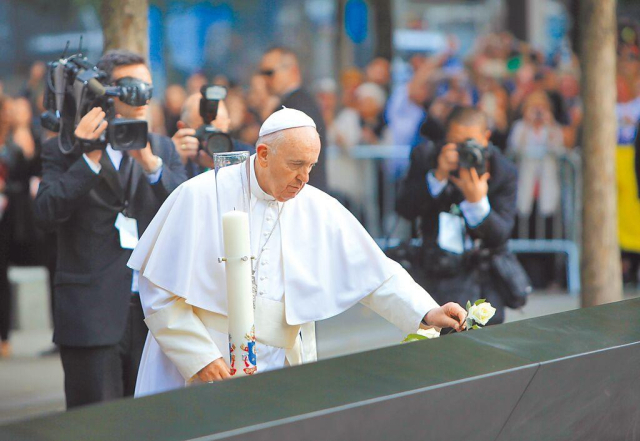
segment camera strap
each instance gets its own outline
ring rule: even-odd
[[[130,217],[128,212],[129,202],[129,193],[132,185],[133,167],[132,158],[124,151],[118,172],[118,176],[124,192],[123,207],[121,211],[116,218],[115,227],[119,232],[120,244],[123,249],[134,249],[138,242],[139,238],[137,219]]]

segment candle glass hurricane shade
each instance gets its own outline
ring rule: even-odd
[[[221,222],[221,216],[228,211],[243,211],[250,215],[250,198],[251,194],[250,189],[250,157],[249,152],[242,151],[240,152],[214,153],[213,158],[216,181],[216,193],[218,204],[219,221]],[[232,185],[235,197],[231,198],[228,192],[230,184]],[[228,182],[229,175],[233,176],[233,184]],[[229,205],[222,202],[233,200]],[[240,169],[238,174],[236,169]]]
[[[250,220],[250,157],[248,152],[230,152],[213,154],[215,170],[217,205],[220,239],[225,256],[220,256],[220,263],[225,265],[228,312],[229,350],[229,363],[232,377],[250,375],[257,372],[255,342],[254,297],[254,281],[252,271]]]

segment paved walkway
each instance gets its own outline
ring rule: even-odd
[[[58,355],[45,357],[40,357],[39,353],[51,348],[51,331],[41,330],[31,330],[27,331],[15,331],[10,335],[14,353],[10,359],[0,359],[0,424],[7,421],[21,419],[51,412],[64,410],[63,375],[61,363]]]
[[[15,331],[12,335],[12,342],[14,349],[14,356],[6,360],[0,360],[0,424],[43,414],[64,410],[63,374],[59,356],[40,357],[39,353],[51,347],[51,332],[47,330],[30,330],[28,331]],[[341,315],[317,325],[319,358],[327,358],[391,345],[399,343],[404,336],[394,327],[371,311],[364,307],[358,305]],[[514,321],[574,309],[579,306],[579,299],[562,293],[537,292],[532,295],[527,305],[520,311],[507,310],[507,321]]]

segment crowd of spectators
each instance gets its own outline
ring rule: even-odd
[[[407,60],[413,74],[405,84],[392,82],[392,64],[385,58],[376,58],[363,68],[350,67],[340,72],[337,78],[322,78],[305,86],[313,95],[326,128],[323,146],[334,146],[345,170],[338,172],[327,171],[329,189],[359,189],[362,183],[358,163],[349,155],[354,146],[415,146],[427,140],[437,143],[444,138],[444,122],[455,106],[476,106],[486,112],[491,132],[491,142],[516,163],[518,170],[517,213],[525,223],[534,214],[545,219],[556,214],[560,206],[561,185],[558,159],[567,153],[580,150],[580,128],[583,112],[580,96],[580,71],[578,57],[565,45],[551,55],[544,54],[505,31],[479,36],[471,50],[463,56],[454,37],[450,38],[447,50],[437,54],[413,53]],[[53,269],[54,253],[31,253],[33,243],[54,245],[45,233],[35,233],[30,204],[37,190],[39,171],[39,151],[44,140],[55,135],[40,126],[38,116],[44,111],[42,101],[46,65],[39,61],[32,66],[23,90],[13,98],[4,93],[0,82],[0,304],[0,334],[4,343],[8,340],[10,301],[7,268],[9,264],[41,264]],[[225,100],[224,128],[233,139],[245,144],[254,145],[262,121],[283,103],[282,96],[274,95],[273,82],[283,64],[270,69],[257,65],[246,78],[229,78],[221,74],[211,78],[198,71],[184,81],[171,84],[151,101],[149,114],[150,132],[172,137],[184,126],[184,120],[194,116],[192,97],[206,84],[224,85],[229,92]],[[637,283],[640,249],[638,185],[638,155],[633,156],[633,148],[640,119],[640,31],[636,24],[621,20],[618,49],[618,102],[619,142],[618,168],[621,197],[620,223],[625,275],[625,281]],[[9,355],[9,345],[3,343],[1,355]],[[396,172],[398,178],[405,170],[400,167]],[[360,197],[357,191],[348,196]]]
[[[343,163],[349,162],[351,148],[364,145],[413,146],[426,139],[437,141],[443,137],[443,122],[456,105],[470,105],[480,107],[488,116],[492,136],[490,141],[518,163],[519,175],[518,214],[528,219],[534,209],[544,217],[553,215],[559,207],[558,157],[579,145],[580,127],[582,117],[579,62],[574,53],[565,50],[549,57],[507,33],[495,33],[478,37],[474,48],[463,58],[453,37],[445,53],[429,55],[415,53],[407,60],[414,74],[406,84],[392,84],[392,64],[384,58],[375,58],[363,69],[352,67],[343,70],[337,78],[323,78],[305,86],[313,92],[327,128],[326,145],[336,146]],[[248,144],[255,143],[260,124],[281,101],[278,97],[270,94],[265,77],[257,71],[241,84],[220,74],[210,79],[212,84],[222,85],[228,88],[226,103],[230,122],[229,132],[232,137]],[[186,80],[185,85],[173,84],[166,88],[164,96],[155,98],[152,104],[151,131],[173,136],[186,98],[208,81],[199,71]],[[352,163],[351,172],[330,173],[330,186],[340,190],[354,187],[346,180],[359,178]],[[399,178],[406,170],[401,168],[390,178]]]

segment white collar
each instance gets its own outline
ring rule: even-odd
[[[113,149],[111,145],[107,143],[106,149],[105,149],[113,165],[116,170],[119,170],[122,161],[123,155],[122,151],[120,151]]]
[[[250,157],[250,189],[252,194],[258,199],[268,201],[275,201],[275,198],[263,191],[258,182],[256,174],[255,165],[256,156],[255,154]]]

